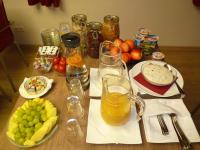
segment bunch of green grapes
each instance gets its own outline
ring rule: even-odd
[[[47,119],[46,111],[44,105],[40,104],[37,103],[33,101],[29,101],[28,103],[28,107],[26,109],[20,108],[17,113],[17,117],[16,120],[18,125],[15,131],[14,132],[14,138],[17,143],[21,145],[27,140],[31,139],[32,135],[40,128]]]

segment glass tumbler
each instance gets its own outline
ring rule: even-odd
[[[72,78],[74,79],[71,79],[68,86],[69,86],[69,94],[72,95],[78,96],[81,104],[84,105],[85,101],[84,103],[85,99],[85,94],[82,87],[80,80],[76,78]]]
[[[76,120],[78,119],[69,119],[68,121],[67,119],[66,126],[67,134],[67,138],[71,141],[77,141],[75,142],[81,141],[82,138],[83,140],[84,134],[82,130],[78,121]]]
[[[60,44],[60,40],[61,42],[59,32],[56,28],[49,28],[51,29],[47,29],[41,32],[41,35],[43,43],[45,46],[59,46]]]
[[[67,112],[68,118],[73,118],[77,119],[81,124],[83,122],[84,112],[84,110],[81,104],[78,96],[69,96],[67,99]]]

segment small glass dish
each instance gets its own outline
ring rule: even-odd
[[[166,63],[156,63],[156,61],[151,61],[153,62],[145,63],[141,66],[141,72],[145,80],[151,84],[158,86],[164,86],[171,85],[177,78],[177,74],[176,70],[172,67],[170,66],[171,69],[168,68]]]

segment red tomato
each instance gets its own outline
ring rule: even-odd
[[[66,67],[61,65],[59,65],[58,70],[59,72],[64,73],[65,73],[66,69]]]
[[[54,70],[58,71],[59,66],[60,65],[56,64],[53,66]]]
[[[66,61],[66,58],[65,57],[61,57],[60,60],[60,61],[64,61],[62,62]]]
[[[54,65],[59,63],[60,59],[59,57],[54,57],[53,59],[53,63]]]
[[[59,65],[64,66],[66,65],[66,60],[60,60]]]

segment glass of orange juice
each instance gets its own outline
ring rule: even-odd
[[[127,78],[123,76],[121,76],[110,74],[106,74],[108,75],[103,76],[102,81],[102,90],[101,109],[101,115],[104,121],[109,124],[112,125],[120,125],[124,124],[129,120],[131,112],[132,103],[135,102],[139,104],[140,108],[140,113],[138,114],[142,114],[141,111],[143,111],[143,106],[144,103],[140,100],[133,98],[130,84]],[[140,104],[143,103],[142,105]]]

